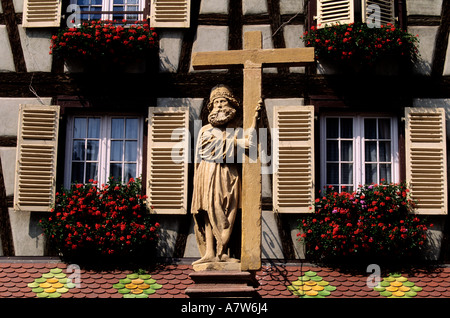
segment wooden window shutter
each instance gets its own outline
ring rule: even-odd
[[[23,15],[23,27],[56,27],[60,26],[61,12],[61,6],[62,0],[24,0]]]
[[[353,0],[317,0],[317,28],[322,28],[336,23],[343,24],[354,23],[354,9]]]
[[[154,212],[160,214],[183,214],[187,213],[187,185],[189,153],[189,107],[149,107],[149,114],[147,181],[147,201],[149,206],[153,207]]]
[[[406,124],[406,174],[407,182],[410,187],[410,195],[413,200],[418,200],[418,205],[415,213],[424,214],[447,214],[447,190],[446,145],[445,110],[442,108],[405,108]]]
[[[150,17],[150,26],[157,28],[189,28],[190,24],[190,0],[151,0]]]
[[[24,105],[20,105],[19,112],[19,119],[15,183],[14,204],[14,209],[20,211],[50,211],[54,204],[56,173],[58,132],[59,126],[59,106]]]
[[[273,158],[274,162],[273,191],[274,211],[282,213],[298,213],[313,212],[312,205],[314,201],[314,110],[314,106],[279,106],[274,108],[274,151]]]
[[[378,5],[380,9],[380,21],[381,25],[387,25],[385,24],[390,23],[394,24],[395,22],[395,15],[394,0],[362,0],[362,9],[363,7],[362,20],[365,23],[370,14],[374,13],[372,12],[368,12],[367,9],[370,5]]]

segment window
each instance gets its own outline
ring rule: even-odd
[[[127,182],[130,178],[138,177],[141,173],[142,135],[143,119],[140,117],[126,116],[74,116],[69,118],[68,123],[66,155],[65,186],[68,187],[72,183],[85,183],[92,179],[100,182],[98,183],[105,183],[110,176]]]
[[[81,20],[115,20],[120,21],[124,19],[133,21],[138,20],[143,20],[143,9],[145,5],[145,0],[71,0],[71,3],[77,4],[80,6]]]
[[[357,115],[340,117],[332,116],[325,116],[321,118],[321,180],[322,186],[333,185],[341,191],[345,189],[349,191],[355,190],[361,184],[379,183],[382,178],[388,182],[398,182],[398,148],[396,119],[389,117],[374,117]]]
[[[317,27],[321,28],[338,23],[341,24],[346,24],[356,22],[366,22],[366,20],[370,20],[376,16],[376,19],[382,24],[391,23],[395,23],[396,19],[395,12],[395,0],[363,0],[359,1],[347,0],[317,0],[316,5],[316,14],[312,13],[317,23]]]

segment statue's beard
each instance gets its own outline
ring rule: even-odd
[[[232,108],[227,108],[229,109],[224,109],[217,111],[212,111],[208,116],[208,122],[213,126],[218,127],[216,126],[221,126],[229,122],[235,117],[236,113],[236,109]]]

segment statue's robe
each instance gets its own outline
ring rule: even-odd
[[[220,128],[207,124],[201,128],[197,141],[195,151],[195,166],[193,192],[191,211],[193,213],[195,222],[195,231],[197,242],[201,255],[204,256],[206,248],[205,233],[204,213],[207,213],[216,242],[216,255],[226,254],[225,248],[230,239],[234,223],[239,207],[239,200],[241,189],[241,179],[239,166],[236,162],[236,140],[239,130],[229,126]]]

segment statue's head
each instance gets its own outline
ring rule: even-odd
[[[234,96],[230,88],[225,85],[221,84],[216,86],[212,89],[207,107],[209,113],[208,117],[208,121],[211,125],[216,126],[221,126],[226,124],[231,121],[235,117],[238,110],[240,109],[240,105],[238,101]]]

